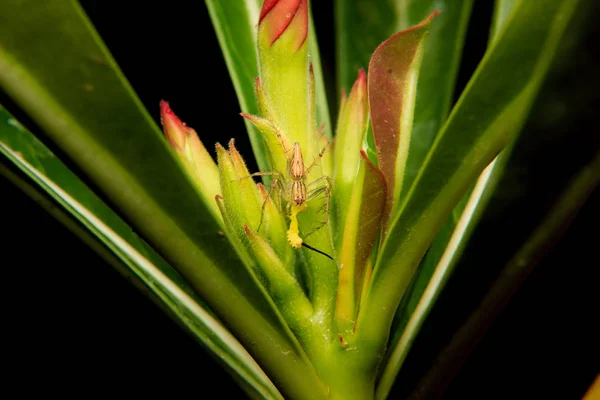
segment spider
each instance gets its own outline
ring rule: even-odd
[[[287,176],[278,171],[253,173],[247,177],[260,176],[274,176],[269,193],[263,202],[258,231],[262,224],[265,205],[274,188],[278,186],[280,195],[286,202],[286,213],[290,220],[290,226],[287,232],[287,239],[291,246],[297,249],[303,246],[320,253],[332,259],[329,255],[306,244],[300,236],[297,215],[306,210],[308,206],[307,202],[323,194],[326,198],[324,206],[325,218],[317,226],[304,236],[305,238],[319,230],[328,223],[331,191],[332,185],[329,176],[323,176],[309,183],[306,182],[307,176],[324,154],[325,148],[320,152],[315,160],[307,167],[305,166],[300,144],[296,141],[291,149],[286,149],[282,137],[278,136],[286,156],[291,151],[288,161]]]

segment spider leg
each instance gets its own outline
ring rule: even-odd
[[[240,181],[244,179],[246,179],[257,176],[278,176],[282,178],[283,178],[283,176],[280,172],[276,171],[271,171],[273,172],[259,172],[248,175],[238,179],[232,180],[232,182]]]
[[[313,161],[306,169],[305,167],[305,175],[308,175],[314,166],[320,161],[324,154],[329,144],[329,141],[327,145],[322,149],[318,155]]]

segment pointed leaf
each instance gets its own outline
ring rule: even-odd
[[[357,72],[361,69],[367,70],[371,56],[376,48],[385,40],[398,31],[409,28],[409,26],[400,28],[398,24],[399,16],[393,2],[378,0],[356,0],[352,1],[342,0],[335,0],[336,28],[336,46],[337,52],[336,56],[337,82],[338,90],[350,90],[356,78]]]
[[[483,171],[473,188],[466,193],[450,215],[429,249],[413,279],[412,287],[405,295],[395,317],[384,369],[378,387],[378,396],[384,396],[389,391],[421,327],[450,276],[461,255],[464,248],[496,188],[497,183],[511,154],[515,142],[518,136],[518,131],[511,144]],[[494,15],[491,42],[497,38],[509,12],[507,3],[512,3],[512,1],[499,0]],[[498,9],[499,3],[503,3],[503,7]]]
[[[409,149],[400,199],[404,197],[408,192],[429,150],[446,119],[451,108],[454,95],[456,79],[460,64],[463,46],[473,2],[472,0],[460,1],[447,0],[443,1],[435,1],[409,0],[404,13],[408,14],[403,18],[409,26],[418,22],[428,14],[436,9],[440,10],[440,14],[435,18],[426,41],[417,87],[417,94]]]
[[[288,166],[288,157],[286,151],[292,148],[293,144],[284,132],[279,131],[277,127],[272,122],[267,119],[243,113],[241,115],[247,120],[251,122],[261,133],[265,146],[269,167],[267,172],[277,172],[286,173]]]
[[[336,319],[338,331],[345,335],[345,331],[352,331],[356,317],[367,264],[382,222],[386,196],[386,185],[384,175],[369,161],[365,151],[360,151],[360,166],[348,208],[343,237],[340,238],[340,262],[337,299],[336,304]]]
[[[337,232],[343,232],[350,199],[354,192],[361,161],[360,153],[363,140],[367,132],[368,120],[367,74],[361,69],[348,98],[343,97],[337,124],[335,144],[340,150],[334,153],[334,173],[333,177],[335,184],[334,198],[335,210],[334,214],[337,219],[336,224]]]
[[[507,26],[488,51],[433,146],[410,191],[402,204],[398,215],[391,226],[373,274],[370,292],[365,304],[361,309],[357,328],[368,342],[379,341],[380,333],[389,331],[392,317],[420,260],[453,208],[481,172],[510,140],[522,125],[553,57],[562,36],[577,4],[577,1],[557,1],[545,4],[522,2],[517,5]],[[379,343],[382,349],[385,343]]]
[[[435,10],[441,11],[432,24],[426,41],[418,79],[414,116],[402,193],[400,197],[408,191],[429,148],[448,114],[454,94],[454,88],[473,1],[435,0],[405,0],[392,2],[383,0],[358,0],[352,1],[338,0],[336,4],[337,18],[336,37],[338,48],[338,83],[341,88],[348,89],[357,70],[367,66],[371,55],[378,45],[393,34],[417,24]],[[366,149],[373,151],[374,147],[367,145]]]
[[[319,387],[320,383],[302,350],[273,304],[248,269],[244,267],[232,246],[219,235],[220,227],[212,217],[160,131],[144,110],[78,4],[73,1],[64,1],[59,4],[9,0],[0,4],[0,83],[6,91],[47,133],[120,210],[143,236],[167,259],[171,262],[218,315],[251,351],[263,368],[268,371],[282,392],[307,390],[306,378]],[[281,349],[289,350],[288,357],[281,357]],[[61,54],[61,63],[56,63],[56,54]]]
[[[578,172],[565,187],[552,207],[524,243],[502,269],[497,279],[489,288],[481,301],[455,333],[449,343],[439,354],[433,365],[421,379],[419,383],[419,395],[410,398],[427,399],[441,393],[457,371],[464,363],[469,355],[488,330],[494,321],[537,265],[563,235],[588,199],[600,185],[600,152],[596,152],[591,161]]]
[[[162,100],[160,103],[161,123],[166,136],[170,144],[180,157],[204,201],[213,216],[218,222],[222,222],[220,218],[221,217],[215,202],[213,200],[215,195],[220,193],[219,176],[216,164],[204,145],[201,141],[197,133],[193,128],[189,127],[179,119],[171,109],[167,101]]]
[[[222,324],[181,278],[178,273],[147,245],[109,208],[30,133],[23,128],[4,108],[0,107],[0,153],[25,173],[32,181],[25,182],[0,165],[0,172],[11,180],[42,204],[46,204],[59,219],[100,253],[176,320],[181,325],[213,353],[236,374],[262,395],[273,399],[282,398],[261,369],[233,335]],[[44,197],[43,192],[55,200],[55,204]]]
[[[254,82],[259,75],[256,48],[256,29],[259,19],[262,0],[243,0],[231,2],[225,2],[217,0],[205,0],[214,27],[235,89],[240,103],[241,111],[248,114],[259,114],[254,93]],[[326,99],[318,49],[315,34],[311,34],[309,38],[309,50],[316,78],[317,120],[319,125],[325,123],[327,134],[330,138],[331,123]],[[269,170],[264,147],[258,132],[247,120],[246,124],[254,153],[260,169],[264,171]],[[314,33],[311,16],[309,29]]]
[[[388,189],[386,203],[385,227],[399,204],[399,198],[402,188],[405,166],[409,148],[416,91],[419,69],[423,53],[424,42],[433,18],[438,12],[434,12],[428,18],[418,25],[392,36],[376,49],[369,64],[368,77],[368,93],[372,127],[378,158],[378,165],[386,178]]]
[[[501,31],[505,27],[505,23],[516,4],[518,0],[496,0],[494,4],[494,15],[490,31],[490,38],[494,39],[498,37]]]

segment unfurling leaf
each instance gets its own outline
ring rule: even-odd
[[[356,316],[365,277],[370,275],[370,271],[366,271],[370,255],[382,222],[386,197],[386,183],[383,174],[369,160],[365,152],[360,150],[360,164],[349,203],[343,236],[341,237],[339,278],[336,308],[336,323],[340,331],[353,329]]]
[[[375,51],[370,61],[368,81],[369,101],[374,139],[377,150],[379,164],[388,184],[388,190],[386,203],[385,230],[394,212],[399,206],[405,166],[409,148],[419,68],[423,53],[424,44],[432,19],[439,13],[435,11],[420,24],[394,35],[379,46]]]
[[[171,109],[168,102],[161,100],[160,107],[161,123],[165,134],[171,146],[177,153],[184,164],[188,173],[199,190],[200,194],[212,213],[219,222],[222,222],[218,209],[214,201],[214,196],[220,193],[219,174],[217,166],[201,141],[195,130],[183,123]]]
[[[334,155],[334,163],[335,167],[333,177],[335,184],[335,192],[336,216],[339,220],[336,226],[339,232],[343,232],[350,201],[357,179],[360,163],[360,153],[363,139],[367,131],[368,117],[367,74],[361,69],[348,97],[343,92],[337,127],[335,143],[338,150]]]

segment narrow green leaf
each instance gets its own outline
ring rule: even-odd
[[[267,119],[252,115],[242,113],[242,116],[249,121],[261,132],[266,153],[270,164],[270,168],[267,172],[277,173],[278,172],[287,171],[288,165],[288,157],[284,149],[291,149],[293,144],[285,134],[279,131],[277,127]],[[260,83],[256,88],[261,88]]]
[[[243,0],[231,2],[226,2],[215,0],[205,0],[214,27],[243,113],[259,115],[254,92],[255,78],[259,76],[256,48],[257,32],[256,32],[262,0]],[[331,126],[325,91],[317,42],[311,16],[309,42],[309,52],[315,75],[316,83],[316,100],[317,122],[320,126],[324,122],[327,136],[331,137]],[[246,119],[246,124],[254,153],[260,169],[265,172],[269,170],[265,147],[256,128]]]
[[[165,136],[185,167],[192,180],[197,186],[198,191],[207,207],[217,221],[222,222],[221,216],[214,199],[216,193],[220,193],[219,176],[217,165],[212,157],[200,139],[196,131],[181,121],[171,109],[167,101],[161,100],[160,105],[160,117],[161,123]]]
[[[367,75],[361,70],[348,97],[342,97],[342,104],[340,109],[336,131],[335,145],[340,151],[334,151],[334,169],[333,180],[335,184],[335,190],[333,194],[335,207],[333,213],[336,219],[336,231],[340,236],[344,231],[344,227],[351,197],[354,192],[361,161],[360,153],[362,144],[367,131],[369,113],[368,108],[367,85]],[[336,236],[336,240],[341,239]]]
[[[338,72],[340,86],[347,89],[351,83],[351,79],[359,68],[367,66],[372,53],[378,45],[394,33],[416,25],[437,9],[441,11],[432,24],[426,41],[418,79],[416,100],[414,108],[414,115],[402,190],[400,197],[404,196],[409,190],[428,151],[448,114],[453,96],[456,77],[461,57],[462,49],[472,7],[472,0],[459,1],[449,0],[402,0],[393,2],[370,0],[357,0],[353,1],[339,0],[336,3],[338,14],[337,20]],[[372,140],[365,147],[370,155],[375,149]]]
[[[175,267],[253,354],[283,393],[302,393],[322,386],[302,350],[273,304],[250,271],[241,263],[235,251],[220,233],[219,227],[206,208],[173,151],[169,149],[161,132],[146,113],[78,4],[73,1],[58,1],[46,2],[9,0],[0,3],[0,83],[6,91],[47,133],[120,210],[138,231]],[[56,63],[56,54],[60,54],[62,60]]]
[[[552,208],[522,246],[504,267],[495,281],[477,307],[453,336],[449,344],[442,350],[429,371],[423,376],[418,384],[418,389],[410,399],[429,399],[440,393],[465,361],[470,352],[485,334],[495,319],[536,266],[564,233],[589,197],[600,184],[600,152],[598,152],[589,163],[574,176],[562,192]]]
[[[33,183],[26,182],[0,164],[0,172],[48,209],[62,222],[125,275],[199,341],[218,357],[217,358],[248,384],[262,395],[272,399],[282,398],[268,378],[239,342],[198,298],[176,271],[148,246],[111,210],[30,133],[23,128],[4,108],[0,107],[0,153],[27,175]],[[47,199],[43,193],[49,195],[54,201]]]
[[[214,28],[222,50],[223,54],[242,112],[252,114],[258,114],[258,108],[254,94],[254,79],[259,76],[256,52],[256,31],[255,27],[258,22],[260,7],[259,0],[249,0],[224,3],[218,0],[205,0]],[[245,122],[254,154],[260,169],[264,171],[269,170],[264,144],[257,129],[247,121]]]
[[[312,34],[309,35],[309,52],[310,60],[312,64],[315,83],[316,118],[317,126],[321,127],[325,138],[331,138],[333,127],[331,121],[330,113],[322,67],[320,54],[317,37],[312,14],[310,12],[309,29]]]
[[[505,23],[516,4],[518,0],[496,0],[494,4],[494,15],[490,31],[490,41],[498,37],[500,33],[502,28],[505,27]]]
[[[424,42],[433,18],[438,12],[434,12],[418,25],[394,35],[379,46],[373,54],[369,64],[368,79],[368,92],[371,122],[378,158],[378,165],[386,179],[387,187],[386,212],[384,226],[386,231],[390,219],[399,205],[399,200],[403,185],[404,171],[408,154],[411,135],[417,81],[423,52]]]
[[[464,196],[444,225],[428,252],[415,279],[414,286],[405,303],[400,306],[396,315],[398,320],[393,328],[393,336],[390,340],[388,354],[388,359],[377,388],[377,397],[383,399],[390,390],[403,363],[421,327],[450,276],[474,228],[490,199],[510,153],[505,148],[502,158],[496,160],[483,171],[473,189]]]
[[[450,276],[472,232],[495,190],[496,185],[512,152],[518,133],[510,145],[483,171],[473,188],[466,193],[457,205],[434,240],[415,275],[410,291],[407,291],[395,316],[385,364],[378,386],[377,393],[382,398],[387,395],[421,327]],[[508,3],[515,4],[511,1],[498,0],[493,19],[493,27],[490,43],[496,39],[508,15]],[[499,3],[503,3],[503,7],[499,11]]]
[[[404,175],[404,180],[400,197],[403,198],[408,192],[435,138],[448,115],[454,94],[455,84],[462,53],[462,49],[472,7],[472,0],[461,1],[407,0],[404,19],[407,28],[419,22],[436,9],[441,11],[432,24],[426,42],[418,80],[414,115],[408,155]]]
[[[383,245],[374,273],[371,289],[359,316],[357,331],[368,342],[384,349],[385,343],[380,342],[381,332],[389,331],[391,320],[418,264],[436,234],[456,204],[481,172],[507,144],[522,125],[553,57],[559,42],[578,2],[563,0],[543,4],[528,2],[518,3],[508,25],[488,51],[435,142],[410,191],[407,195]]]
[[[336,320],[338,331],[346,337],[346,331],[352,333],[361,295],[361,291],[369,257],[373,248],[382,222],[386,196],[386,183],[383,174],[369,161],[365,151],[360,151],[360,164],[351,198],[349,202],[343,237],[340,238],[340,262],[336,308]]]
[[[394,2],[371,0],[335,0],[336,28],[336,45],[337,53],[336,62],[338,90],[344,89],[348,91],[352,86],[357,74],[360,69],[367,69],[371,56],[376,48],[385,40],[395,33],[403,29],[398,29],[398,16],[395,10]]]

